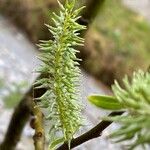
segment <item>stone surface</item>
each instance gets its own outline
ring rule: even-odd
[[[124,4],[128,7],[144,16],[146,18],[150,21],[150,0],[123,0]]]

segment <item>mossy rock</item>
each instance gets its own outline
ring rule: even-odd
[[[135,70],[141,69],[146,70],[150,64],[150,41],[149,43],[150,35],[150,24],[140,15],[132,11],[124,6],[120,1],[116,0],[106,0],[103,9],[99,13],[87,35],[86,40],[85,49],[83,53],[84,57],[83,65],[86,70],[100,79],[107,84],[110,85],[114,82],[114,78],[121,82],[121,80],[125,74],[131,75]]]

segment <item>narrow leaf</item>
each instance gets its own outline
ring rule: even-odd
[[[118,101],[115,97],[110,96],[96,95],[91,95],[93,96],[89,96],[88,99],[89,101],[98,107],[109,110],[118,110],[123,109],[123,107]]]

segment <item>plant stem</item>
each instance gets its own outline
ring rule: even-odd
[[[101,136],[102,132],[103,131],[113,122],[107,121],[103,121],[101,122],[93,128],[87,132],[76,138],[71,141],[71,143],[70,148],[74,148],[88,141]],[[69,150],[68,147],[67,143],[65,143],[58,148],[56,149],[59,150]],[[113,112],[108,116],[113,116],[120,115],[124,112]]]
[[[33,137],[34,142],[35,150],[44,150],[45,148],[45,136],[44,129],[43,118],[43,114],[38,106],[33,102],[32,107],[32,109],[34,117],[31,121],[31,125],[34,130],[35,128],[35,133]]]
[[[86,5],[86,7],[81,16],[83,17],[79,20],[79,23],[87,26],[88,27],[92,22],[94,20],[98,13],[98,11],[100,11],[105,1],[106,0],[87,0]]]
[[[106,0],[88,0],[87,8],[83,16],[83,17],[88,19],[89,18],[93,19],[94,18],[95,18],[98,13],[98,11],[100,11],[103,6],[103,5],[105,1]],[[92,12],[90,11],[93,10]]]
[[[26,123],[29,119],[31,110],[31,98],[29,93],[27,93],[21,101],[15,110],[12,116],[7,132],[3,142],[0,146],[0,150],[14,150],[17,144],[21,137],[22,132]]]
[[[15,150],[15,148],[17,144],[20,140],[22,132],[32,113],[32,102],[33,98],[32,96],[33,90],[32,86],[27,93],[24,96],[16,108],[13,114],[10,122],[4,139],[0,146],[0,150]],[[35,89],[34,91],[34,95],[35,97],[39,97],[41,95],[45,92],[45,89],[41,89],[39,90]]]

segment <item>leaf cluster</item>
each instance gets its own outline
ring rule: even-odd
[[[128,145],[128,149],[133,149],[138,146],[141,145],[145,145],[150,143],[150,117],[149,119],[150,111],[150,72],[146,72],[146,73],[140,70],[139,71],[134,73],[132,78],[130,82],[127,76],[123,79],[124,87],[121,87],[115,80],[115,85],[112,86],[114,96],[113,98],[108,96],[91,96],[90,95],[89,100],[97,106],[106,109],[110,110],[125,111],[126,113],[121,116],[109,117],[104,117],[103,119],[105,120],[117,122],[121,124],[121,127],[116,131],[110,135],[111,138],[115,138],[116,142],[120,142],[129,140],[133,140],[133,144],[132,142],[131,145]]]

